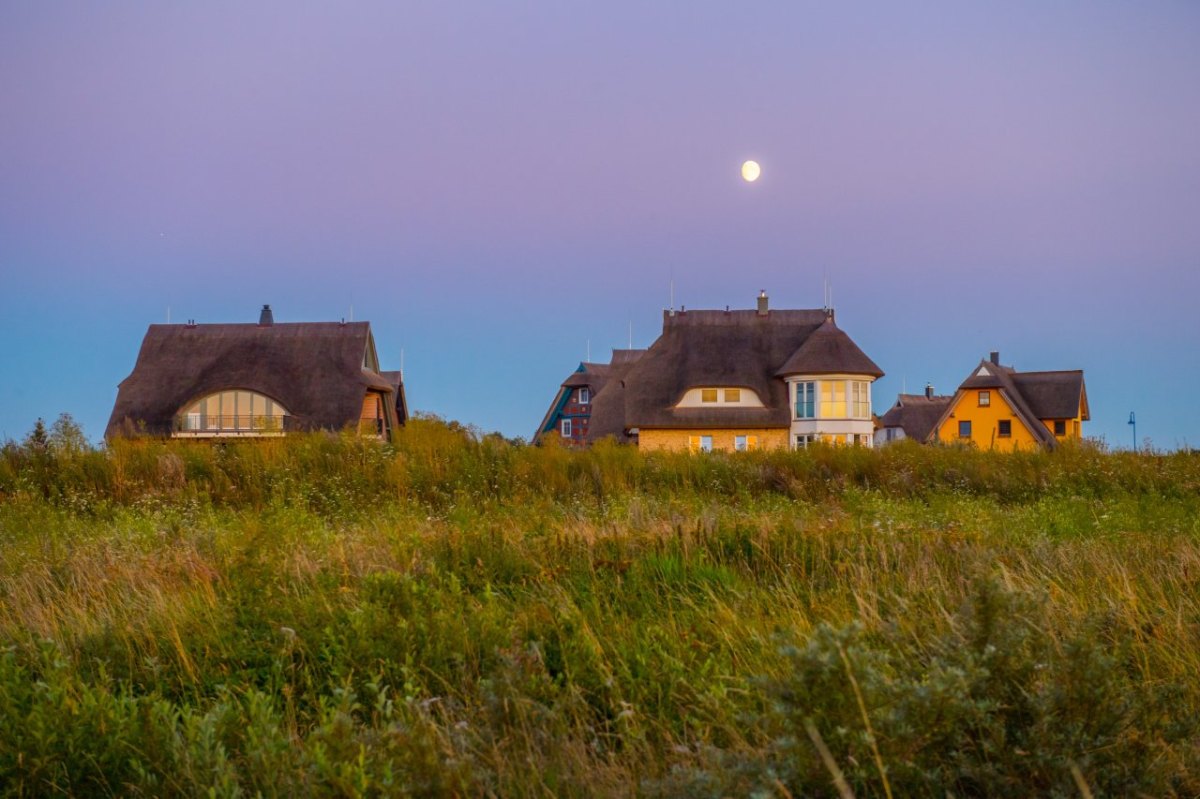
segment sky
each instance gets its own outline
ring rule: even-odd
[[[1200,4],[1193,2],[814,3],[644,2],[278,2],[130,3],[0,3],[0,440],[25,436],[37,418],[69,412],[98,440],[150,323],[251,321],[270,302],[277,321],[370,320],[384,369],[404,367],[410,407],[513,436],[530,437],[562,381],[586,356],[605,361],[609,348],[652,344],[669,301],[691,308],[750,308],[761,289],[775,308],[821,308],[828,278],[839,323],[887,374],[874,387],[874,409],[883,413],[900,390],[951,392],[992,349],[1020,370],[1084,369],[1092,417],[1083,430],[1115,447],[1131,446],[1130,411],[1137,413],[1137,436],[1164,450],[1200,444],[1200,66]],[[762,163],[762,178],[746,184],[738,170],[749,157]]]

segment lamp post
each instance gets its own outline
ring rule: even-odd
[[[1136,422],[1135,413],[1131,410],[1129,417],[1128,424],[1132,427],[1133,445],[1134,452],[1137,450]]]

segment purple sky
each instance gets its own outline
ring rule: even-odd
[[[598,360],[613,346],[646,346],[658,334],[673,272],[677,305],[748,308],[763,287],[776,307],[819,307],[828,273],[840,323],[888,374],[875,387],[875,410],[885,411],[901,388],[952,390],[991,348],[1020,369],[1085,368],[1093,416],[1084,432],[1129,446],[1128,411],[1138,412],[1138,434],[1165,448],[1200,442],[1200,57],[1200,3],[993,3],[850,4],[610,3],[258,3],[126,4],[8,2],[0,6],[0,435],[21,438],[38,418],[69,411],[97,438],[148,324],[165,320],[254,321],[261,303],[272,303],[279,321],[366,319],[373,323],[384,368],[397,368],[403,347],[411,406],[514,435],[530,436],[561,380],[590,349]],[[741,182],[738,165],[753,156],[764,168],[757,185]]]

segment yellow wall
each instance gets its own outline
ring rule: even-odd
[[[1059,436],[1055,436],[1056,440],[1061,441],[1072,439],[1078,439],[1082,437],[1082,412],[1072,419],[1066,419],[1066,431],[1065,435]],[[1042,420],[1050,434],[1054,434],[1054,419]]]
[[[1039,443],[1019,418],[997,389],[990,389],[990,406],[978,407],[978,389],[963,390],[951,413],[938,432],[938,438],[945,443],[965,443],[967,439],[960,439],[958,435],[958,422],[963,421],[972,421],[971,443],[982,449],[994,449],[1000,451],[1010,451],[1017,448],[1028,449],[1038,447]],[[998,422],[1005,419],[1011,420],[1012,434],[1011,438],[999,438]]]
[[[638,441],[639,449],[650,451],[657,450],[688,451],[690,436],[709,435],[713,436],[713,450],[734,450],[735,436],[741,435],[758,436],[758,445],[760,449],[786,448],[788,444],[788,428],[758,428],[736,429],[647,429],[643,428],[639,430]]]

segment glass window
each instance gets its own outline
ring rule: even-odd
[[[713,388],[714,389],[701,389],[701,401],[705,403],[715,403],[718,399],[718,394],[717,389]]]
[[[740,402],[740,389],[734,388],[724,390],[724,400],[728,403],[736,403]]]
[[[579,404],[588,404],[590,401],[590,391],[588,387],[584,387],[579,389]]]
[[[990,407],[990,391],[986,390],[982,390],[978,392],[978,407]]]
[[[804,435],[797,435],[795,438],[795,444],[797,448],[806,448],[815,442],[815,436],[806,434]]]
[[[998,423],[998,436],[1001,438],[1010,438],[1012,434],[1011,420],[1000,420]]]
[[[971,438],[971,421],[960,421],[958,424],[958,434],[959,438]]]
[[[570,438],[572,435],[572,419],[563,419],[561,423],[561,435],[565,438]]]
[[[863,381],[852,381],[850,385],[851,387],[851,403],[852,417],[861,419],[870,417],[870,403],[869,382]]]
[[[269,398],[257,393],[243,390],[229,390],[215,393],[196,401],[182,411],[177,430],[218,432],[225,431],[248,431],[267,427],[282,430],[283,418],[289,414],[283,407]]]
[[[1066,420],[1056,420],[1054,423],[1054,434],[1057,436],[1066,436]]]
[[[847,418],[846,381],[821,381],[821,418]]]
[[[704,452],[711,452],[713,447],[713,439],[711,435],[702,435],[700,438],[700,450]]]
[[[734,447],[735,451],[746,451],[748,447],[748,437],[745,435],[736,435],[734,441],[735,446]]]
[[[796,393],[795,418],[800,419],[806,419],[815,418],[816,383],[813,381],[796,383]]]

